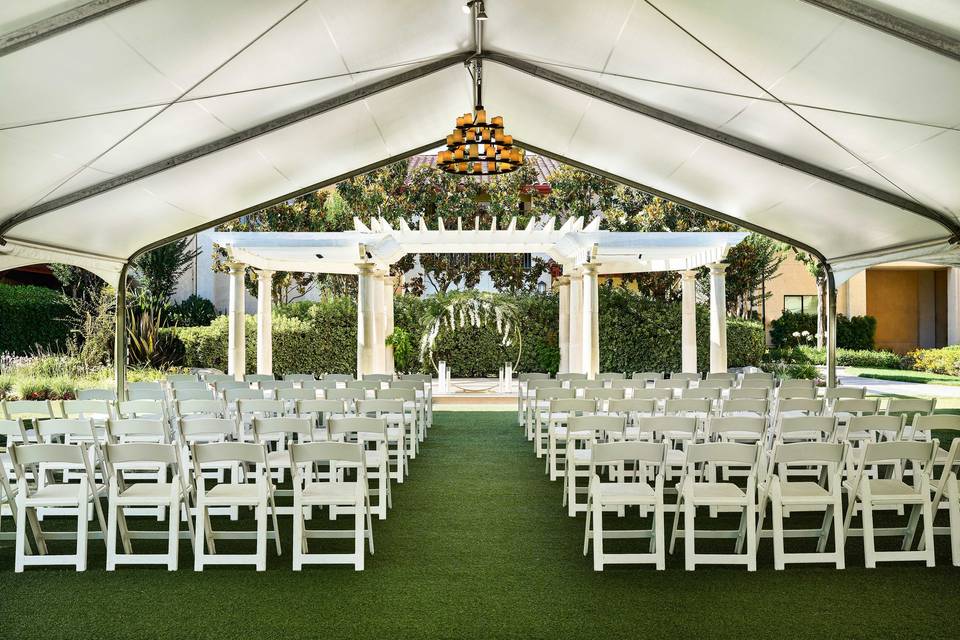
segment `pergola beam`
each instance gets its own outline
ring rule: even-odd
[[[854,21],[954,60],[960,61],[960,40],[878,8],[856,0],[802,0],[807,3]]]
[[[64,195],[15,214],[0,224],[0,237],[17,225],[44,214],[110,191],[264,135],[365,99],[458,64],[462,64],[471,54],[461,53],[435,60],[372,83],[317,102],[292,112],[222,138],[207,143],[134,170]]]
[[[144,0],[93,0],[84,4],[41,20],[6,34],[0,35],[0,57],[4,56],[89,22],[102,18],[111,13],[139,3]]]
[[[850,176],[830,170],[776,150],[690,120],[681,116],[571,77],[532,62],[499,52],[486,52],[484,57],[494,62],[575,92],[613,105],[628,111],[639,114],[698,136],[790,168],[810,176],[937,222],[950,231],[951,235],[960,236],[960,225],[949,217],[917,202],[857,180]]]

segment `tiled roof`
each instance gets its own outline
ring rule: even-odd
[[[526,156],[527,161],[534,169],[536,173],[536,182],[530,186],[541,187],[549,187],[548,177],[560,167],[560,163],[546,156],[531,154],[529,152]],[[422,154],[411,156],[408,160],[408,171],[410,172],[422,166],[434,166],[436,162],[436,155]],[[476,176],[482,181],[488,181],[490,176]],[[539,191],[544,191],[540,188]]]

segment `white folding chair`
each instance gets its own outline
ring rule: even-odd
[[[115,403],[117,400],[116,392],[111,389],[81,389],[77,391],[77,400],[104,400]]]
[[[420,422],[425,438],[426,430],[433,427],[433,380],[431,374],[424,374],[413,373],[409,374],[402,374],[399,381],[406,382],[420,382],[420,388],[419,393],[423,394],[424,414]]]
[[[16,443],[28,443],[28,436],[22,419],[10,420],[0,420],[0,438],[4,442],[0,450],[0,530],[2,530],[2,523],[4,516],[8,515],[12,519],[13,529],[10,533],[0,533],[0,539],[15,539],[17,519],[17,497],[18,493],[16,476],[13,463],[7,450]],[[34,540],[38,540],[38,521],[35,513],[29,511],[27,516],[31,529],[31,534]],[[25,538],[26,554],[32,554],[33,550],[28,538]]]
[[[568,415],[565,428],[565,447],[563,475],[564,483],[562,505],[567,507],[569,516],[574,517],[578,513],[587,511],[587,503],[577,501],[577,495],[587,495],[590,486],[578,486],[577,478],[586,478],[588,484],[595,470],[591,466],[591,449],[595,442],[608,440],[623,440],[626,421],[623,416],[592,415]]]
[[[935,439],[929,442],[895,441],[866,443],[860,462],[851,477],[844,485],[848,494],[848,505],[844,522],[845,535],[863,535],[865,563],[867,568],[875,568],[877,562],[894,561],[925,561],[928,567],[935,566],[933,520],[929,473],[932,468],[939,442]],[[917,522],[922,516],[924,546],[922,550],[912,550],[915,529],[912,524],[902,527],[878,529],[874,527],[873,512],[877,509],[907,506],[920,514],[911,514],[910,523]],[[865,472],[871,465],[913,465],[912,484],[907,484],[901,477],[882,478],[879,472],[872,478]],[[900,551],[875,551],[876,536],[899,536],[904,540]],[[861,512],[862,530],[853,530],[850,524],[857,508]]]
[[[299,572],[304,564],[325,564],[352,563],[357,571],[364,569],[365,539],[370,553],[374,553],[371,511],[366,473],[366,464],[363,446],[359,443],[337,442],[315,442],[306,444],[292,444],[290,450],[293,463],[294,518],[293,527],[293,569]],[[354,530],[329,530],[308,529],[303,514],[314,506],[354,513]],[[341,538],[354,537],[354,553],[309,553],[308,538]],[[330,470],[325,481],[316,468],[321,464],[326,464]],[[346,480],[342,472],[350,468],[356,475],[354,480]]]
[[[301,385],[302,388],[303,382],[310,382],[308,383],[316,382],[316,377],[311,373],[294,373],[292,374],[285,374],[283,377],[284,380],[288,380]]]
[[[618,400],[622,400],[626,397],[624,389],[603,388],[589,388],[584,390],[584,398],[590,400],[596,401],[597,405],[597,411],[600,413],[610,413],[610,402]]]
[[[414,426],[410,419],[409,414],[404,411],[404,400],[370,399],[358,401],[357,406],[357,415],[368,417],[385,419],[387,423],[387,450],[390,454],[391,478],[402,484],[405,476],[409,474],[409,466],[407,452],[408,436]]]
[[[296,400],[294,414],[300,417],[307,417],[311,419],[314,430],[314,440],[327,440],[327,418],[332,417],[342,417],[347,416],[343,400],[312,399],[314,400]]]
[[[539,441],[544,435],[547,440],[547,455],[545,471],[549,476],[551,481],[558,479],[563,471],[560,465],[561,461],[566,462],[565,454],[560,454],[561,444],[566,451],[566,442],[568,433],[566,423],[572,417],[597,413],[597,400],[569,398],[550,400],[545,434],[538,431],[537,437]]]
[[[765,386],[753,388],[747,387],[735,388],[731,388],[728,393],[728,400],[734,400],[746,399],[757,400],[767,400],[770,396],[770,389]]]
[[[653,384],[656,380],[660,380],[664,377],[662,372],[635,372],[631,375],[631,379],[636,380],[643,381],[644,383]]]
[[[749,571],[756,571],[756,476],[763,450],[761,443],[754,445],[722,442],[714,443],[691,444],[687,446],[685,471],[679,485],[679,495],[675,515],[671,540],[671,554],[674,549],[676,538],[680,536],[684,538],[686,570],[694,570],[697,564],[744,564]],[[722,530],[696,531],[696,508],[705,507],[737,507],[742,513],[739,528],[734,530]],[[704,467],[721,466],[748,467],[746,487],[742,488],[733,482],[711,481],[702,478]],[[696,537],[708,538],[735,538],[735,553],[697,553]],[[681,511],[684,517],[684,528],[678,529]]]
[[[196,418],[188,420],[182,419],[177,422],[177,442],[181,448],[184,462],[191,461],[188,471],[191,486],[197,486],[203,482],[203,478],[215,479],[219,483],[225,483],[228,472],[232,483],[240,484],[242,472],[241,465],[230,461],[219,462],[212,464],[200,465],[204,475],[196,477],[192,475],[197,466],[191,458],[193,444],[204,443],[215,443],[235,441],[239,438],[239,426],[236,420],[229,418]],[[239,508],[231,505],[225,513],[233,520],[238,520]]]
[[[944,509],[948,512],[949,526],[933,526],[934,536],[950,536],[952,561],[954,566],[960,566],[960,487],[957,482],[958,474],[960,470],[960,416],[948,414],[934,415],[916,414],[914,418],[913,431],[922,437],[930,437],[934,432],[945,438],[952,438],[949,450],[938,448],[931,471],[931,482],[933,518],[935,523],[939,510]],[[910,527],[916,529],[919,514],[915,510],[911,515]],[[940,476],[935,476],[935,467],[941,467]],[[920,549],[924,548],[922,541]]]
[[[328,423],[328,434],[332,441],[357,441],[366,447],[364,457],[367,473],[367,478],[376,482],[377,503],[371,506],[371,510],[376,513],[380,520],[386,519],[388,509],[392,507],[392,496],[389,467],[389,455],[387,446],[387,421],[382,418],[349,416],[342,418],[329,418]],[[330,507],[331,520],[339,513],[337,507]],[[372,495],[372,491],[368,489],[368,495]]]
[[[769,402],[765,399],[736,398],[723,400],[720,405],[718,415],[722,417],[737,416],[754,416],[758,417],[769,418]]]
[[[777,444],[773,450],[766,478],[760,485],[758,541],[762,534],[767,500],[771,506],[775,569],[783,570],[786,563],[810,563],[833,562],[838,570],[845,567],[844,553],[845,539],[841,518],[843,513],[842,495],[843,469],[846,462],[846,444],[827,442],[799,442],[788,444]],[[820,529],[784,529],[784,511],[824,511],[824,517]],[[826,480],[825,486],[819,482],[791,480],[787,468],[793,465],[823,469]],[[816,552],[785,552],[784,543],[785,537],[817,537]],[[826,549],[831,528],[834,534],[834,550],[827,553]]]
[[[574,398],[576,394],[574,390],[562,388],[560,380],[534,380],[529,382],[527,387],[529,395],[526,404],[527,414],[525,420],[525,430],[528,441],[533,441],[538,458],[542,457],[545,442],[537,437],[540,432],[541,423],[546,419],[550,401],[556,399]]]
[[[403,410],[405,418],[405,423],[408,427],[408,440],[406,446],[406,453],[410,460],[415,459],[420,447],[420,440],[418,436],[420,429],[418,415],[417,399],[415,389],[394,387],[376,391],[376,400],[399,400],[403,402]]]
[[[181,508],[189,502],[190,490],[184,477],[178,448],[174,444],[137,442],[122,444],[106,444],[105,449],[106,462],[113,471],[110,475],[107,532],[107,552],[106,571],[113,571],[118,564],[165,564],[170,571],[177,570],[180,533]],[[155,539],[164,532],[130,530],[126,518],[132,509],[144,508],[169,509],[166,553],[133,553],[132,540],[139,538]],[[130,483],[126,481],[125,468],[142,468],[147,466],[159,466],[164,470],[155,482],[141,481]],[[124,546],[124,552],[118,553],[116,548],[118,529]],[[192,520],[187,517],[188,531],[186,535],[193,544]]]
[[[194,551],[194,569],[201,572],[207,564],[254,564],[257,571],[265,571],[269,514],[273,525],[272,536],[275,540],[277,555],[282,554],[273,493],[274,488],[268,468],[266,448],[260,444],[240,442],[213,442],[195,444],[191,446],[197,497]],[[210,507],[238,508],[242,506],[255,507],[256,532],[231,530],[214,531],[210,517]],[[224,464],[248,467],[243,482],[217,483],[208,489],[202,475],[202,468],[207,465],[219,465]],[[217,539],[252,539],[257,540],[254,554],[217,554],[215,544]],[[254,470],[250,472],[249,465],[254,465]]]
[[[592,539],[594,570],[602,571],[605,564],[625,564],[654,563],[657,570],[665,570],[665,557],[663,467],[666,445],[662,443],[626,441],[594,444],[591,449],[590,478],[586,515],[583,554],[587,554]],[[653,510],[651,527],[647,530],[606,530],[603,523],[603,512],[613,510],[619,512],[628,506],[636,506],[643,510]],[[604,539],[650,538],[648,553],[609,553],[604,550]],[[614,480],[603,482],[597,471],[602,466],[620,468]],[[626,463],[634,464],[634,474],[626,473]],[[647,480],[652,471],[654,478],[653,487]]]
[[[517,377],[518,382],[517,391],[517,405],[518,409],[517,416],[518,422],[522,427],[525,423],[527,394],[528,383],[533,380],[542,380],[551,378],[549,373],[534,373],[527,372],[523,373],[519,373]]]
[[[610,414],[623,416],[626,420],[626,425],[624,433],[624,439],[637,441],[652,440],[653,433],[642,433],[639,427],[639,418],[644,417],[650,417],[657,414],[657,402],[653,399],[643,399],[631,398],[619,400],[615,399],[609,401],[608,409]]]
[[[887,415],[900,415],[904,416],[906,424],[911,426],[911,430],[910,434],[904,434],[904,439],[918,439],[913,436],[912,429],[912,424],[917,416],[925,416],[934,414],[936,407],[936,398],[925,399],[913,398],[890,398],[887,403],[884,413]],[[921,438],[925,437],[929,438],[929,434],[921,434]]]
[[[15,572],[22,572],[26,566],[41,565],[74,565],[77,571],[85,571],[87,562],[88,522],[88,510],[91,504],[96,509],[102,533],[106,528],[99,500],[105,488],[95,483],[86,444],[13,444],[9,450],[17,478],[17,524],[15,562]],[[66,509],[77,514],[77,532],[44,532],[38,523],[33,531],[39,554],[27,555],[26,526],[36,522],[37,511],[42,508]],[[45,483],[28,483],[28,474],[39,480],[42,468],[51,471],[57,469],[84,469],[78,482],[54,481],[52,472]],[[76,537],[76,550],[74,554],[52,554],[47,552],[46,540],[68,539]]]

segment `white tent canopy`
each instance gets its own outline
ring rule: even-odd
[[[523,145],[645,188],[810,249],[841,273],[906,256],[960,265],[952,244],[960,224],[960,122],[960,22],[950,0],[929,0],[915,13],[882,0],[767,0],[761,5],[740,0],[613,0],[602,3],[488,0],[482,38],[485,104]],[[145,247],[437,144],[472,102],[471,81],[462,63],[479,48],[472,20],[455,0],[388,0],[354,3],[313,0],[104,0],[87,2],[47,0],[3,5],[0,16],[0,234],[0,268],[23,263],[24,247],[41,247],[65,262],[123,262]]]

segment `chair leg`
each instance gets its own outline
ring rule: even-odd
[[[695,556],[695,520],[696,508],[692,501],[686,501],[684,508],[684,530],[685,562],[685,570],[690,571],[695,570],[696,563]]]
[[[756,570],[756,556],[757,552],[756,535],[756,504],[751,494],[746,510],[746,518],[747,562],[747,569],[752,572]]]
[[[204,563],[206,547],[205,546],[205,535],[207,520],[205,503],[201,500],[198,500],[195,510],[196,515],[195,528],[194,559],[195,557],[194,567],[195,571],[202,571]],[[211,553],[214,551],[211,547]]]
[[[950,534],[952,562],[954,566],[960,566],[960,494],[960,489],[955,475],[951,474],[947,491],[949,511]]]
[[[865,564],[866,568],[876,568],[875,545],[873,521],[872,504],[866,503],[861,503],[861,515],[863,523],[863,535]]]
[[[255,514],[256,522],[256,571],[261,572],[266,570],[266,555],[267,521],[268,517],[267,506],[263,500],[256,508]]]
[[[784,554],[783,512],[781,502],[778,496],[774,496],[770,502],[771,506],[774,552],[774,563],[776,571],[785,569]]]
[[[588,494],[588,503],[585,518],[584,540],[583,547],[583,555],[586,556],[589,549],[591,530],[592,506],[592,496]]]
[[[653,516],[654,518],[654,536],[652,540],[655,546],[656,560],[656,570],[665,570],[665,552],[666,542],[664,536],[664,505],[662,499],[659,499],[655,507]]]
[[[108,517],[106,542],[107,548],[106,571],[114,571],[116,566],[116,541],[117,519],[117,511],[118,507],[112,498],[108,504]]]
[[[179,500],[174,500],[169,504],[168,541],[168,562],[167,567],[169,571],[176,571],[178,567],[179,547],[180,519],[179,521],[180,505]]]
[[[16,509],[18,514],[17,518],[15,542],[16,542],[15,559],[15,572],[19,573],[24,571],[26,547],[26,540],[25,529],[27,520],[25,502],[23,495],[17,501]]]
[[[925,558],[927,567],[935,567],[934,524],[933,508],[931,502],[928,500],[922,504],[924,527],[924,539],[926,543]]]
[[[77,510],[78,515],[77,520],[78,524],[77,528],[76,565],[76,571],[85,571],[87,559],[88,533],[88,522],[86,504],[80,503]]]
[[[836,569],[845,569],[845,548],[846,538],[844,529],[840,520],[840,515],[842,512],[842,498],[838,497],[836,503],[833,507],[832,512],[832,519],[835,541]]]
[[[364,541],[365,523],[364,510],[361,504],[354,504],[355,516],[354,515],[355,541],[355,555],[354,566],[356,571],[360,571],[364,569]]]
[[[594,571],[603,571],[604,565],[604,543],[602,513],[603,515],[602,504],[599,500],[594,500],[591,506],[593,513],[594,524],[593,545]]]
[[[293,571],[300,571],[302,568],[304,550],[304,542],[306,539],[304,536],[304,528],[303,509],[300,500],[295,497],[292,515],[293,523]]]

